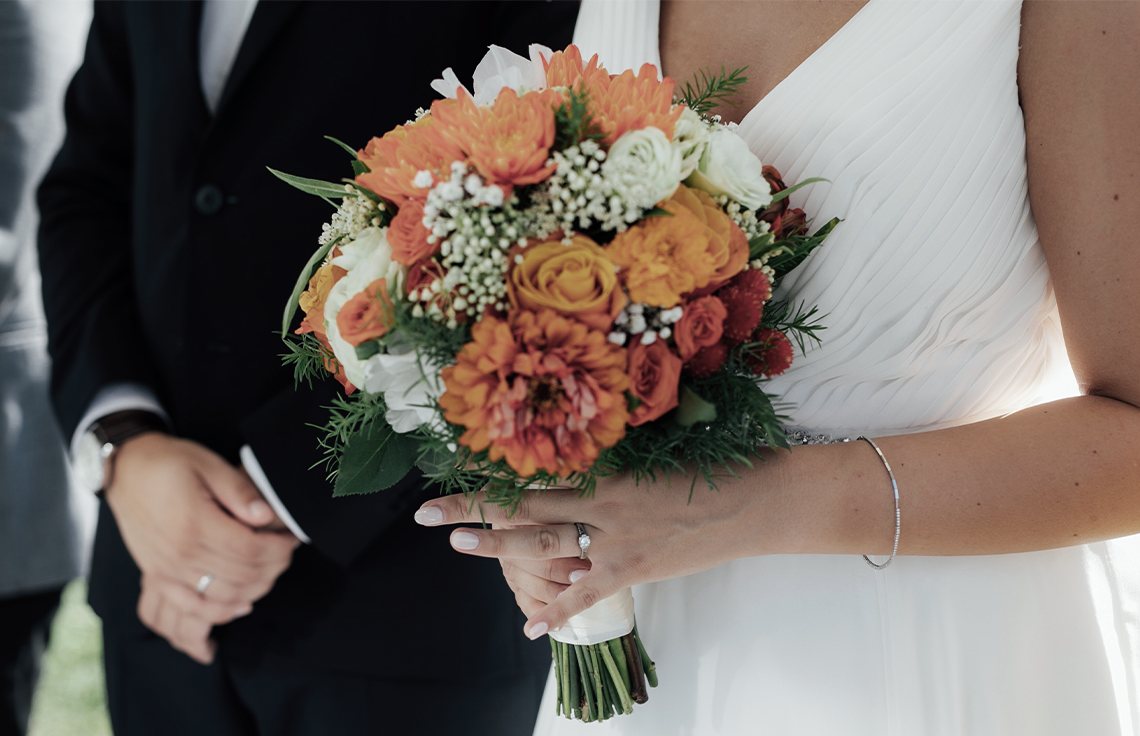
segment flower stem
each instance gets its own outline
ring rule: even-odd
[[[628,678],[628,672],[623,672],[618,663],[619,659],[624,660],[619,644],[615,647],[616,640],[600,645],[599,650],[603,661],[610,675],[610,678],[620,702],[619,712],[627,714],[632,713],[632,701],[629,695]],[[615,658],[615,649],[618,656]]]
[[[621,645],[628,664],[628,670],[631,680],[631,687],[630,691],[632,699],[635,703],[642,704],[648,702],[648,694],[644,669],[635,640],[635,634],[631,632],[621,638]]]
[[[655,662],[651,660],[635,626],[634,633],[634,638],[637,645],[639,655],[644,667],[644,670],[649,686],[654,688],[658,686],[658,678],[656,673]]]

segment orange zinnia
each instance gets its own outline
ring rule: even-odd
[[[400,206],[411,200],[424,200],[429,190],[415,186],[414,180],[420,171],[428,171],[436,182],[450,177],[450,165],[465,158],[453,135],[436,117],[458,103],[454,100],[437,100],[432,107],[432,114],[416,122],[398,126],[381,137],[371,139],[365,148],[358,152],[358,157],[371,171],[356,176],[356,183]]]
[[[476,452],[487,450],[492,461],[503,459],[521,476],[531,476],[541,470],[559,476],[589,470],[602,449],[615,445],[624,435],[628,414],[624,392],[630,383],[626,371],[626,351],[608,342],[604,333],[545,309],[536,312],[522,310],[509,322],[487,315],[472,330],[472,340],[460,350],[456,364],[441,371],[446,390],[439,400],[447,421],[468,428],[459,441]]]

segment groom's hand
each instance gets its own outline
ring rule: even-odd
[[[245,474],[202,445],[158,433],[143,434],[125,443],[117,456],[111,485],[105,494],[128,550],[144,575],[178,582],[192,593],[204,575],[211,580],[202,598],[240,611],[268,593],[279,575],[286,569],[299,542],[291,533],[275,531],[279,521]]]
[[[247,604],[235,607],[209,600],[193,591],[178,581],[144,573],[141,582],[141,592],[137,610],[140,620],[149,628],[163,638],[173,647],[201,664],[212,663],[216,650],[216,644],[211,637],[212,626],[223,624],[248,614],[252,607]]]

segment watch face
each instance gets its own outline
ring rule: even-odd
[[[82,435],[77,445],[73,462],[74,478],[81,488],[92,493],[102,490],[104,482],[104,465],[103,444],[95,436],[93,432],[88,431]]]

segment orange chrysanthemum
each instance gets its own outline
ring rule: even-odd
[[[635,302],[666,308],[678,305],[682,296],[725,282],[746,265],[748,253],[747,238],[706,193],[681,186],[670,199],[660,205],[673,216],[648,218],[614,238],[607,251],[613,261],[617,264],[631,299]]]
[[[411,200],[423,200],[429,190],[415,186],[414,179],[420,171],[429,171],[436,180],[450,176],[450,164],[466,159],[451,132],[436,118],[446,115],[450,108],[458,104],[456,100],[437,100],[432,107],[432,114],[412,123],[398,126],[381,137],[371,139],[365,148],[358,152],[358,157],[371,171],[356,176],[356,183],[401,206]]]
[[[593,122],[604,137],[604,145],[610,145],[626,132],[652,126],[661,129],[670,139],[683,108],[673,105],[675,82],[670,78],[659,79],[657,67],[644,63],[636,74],[631,69],[613,77],[600,65],[597,53],[584,63],[580,50],[572,44],[565,51],[555,52],[545,64],[548,87],[562,86],[581,90],[586,93]]]
[[[548,178],[557,166],[547,163],[555,135],[554,108],[561,102],[561,95],[553,90],[520,94],[508,87],[501,91],[493,104],[488,107],[478,107],[465,91],[459,90],[458,104],[438,110],[439,122],[446,127],[453,139],[466,154],[470,162],[488,183],[508,186],[533,184]]]
[[[472,330],[472,339],[459,353],[456,364],[441,371],[446,390],[439,400],[448,421],[468,428],[459,441],[477,453],[487,449],[492,460],[504,459],[521,476],[531,476],[540,470],[561,476],[589,469],[601,451],[622,439],[629,416],[624,393],[629,381],[626,372],[626,351],[608,342],[604,333],[545,309],[535,312],[525,310],[517,312],[510,323],[488,314]]]

